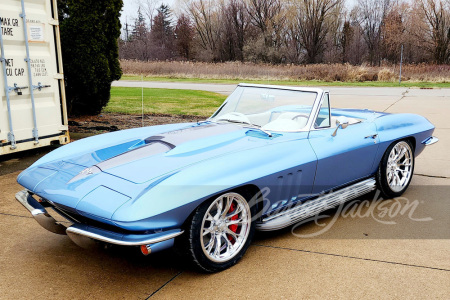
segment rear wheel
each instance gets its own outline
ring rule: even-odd
[[[413,148],[410,142],[406,140],[402,140],[391,144],[386,151],[381,161],[377,175],[377,185],[384,198],[391,198],[401,196],[409,185],[413,176],[414,166],[414,157]]]
[[[240,194],[233,192],[223,194],[212,201],[208,201],[199,206],[194,213],[189,228],[189,239],[188,244],[190,255],[198,267],[207,272],[216,272],[228,268],[237,263],[244,254],[249,246],[255,230],[255,225],[252,221],[252,217],[255,213],[257,207],[250,207],[245,197]]]

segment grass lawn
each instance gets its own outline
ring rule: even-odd
[[[450,82],[441,83],[435,82],[402,82],[399,86],[398,82],[387,82],[371,81],[361,82],[317,81],[296,81],[282,80],[278,81],[270,80],[254,80],[232,79],[214,79],[192,78],[183,78],[161,77],[144,77],[144,81],[176,82],[206,83],[227,84],[237,84],[243,82],[247,83],[266,84],[283,85],[306,86],[340,86],[371,87],[407,87],[430,88],[450,88]],[[121,79],[122,80],[142,81],[140,76],[123,75]]]
[[[203,116],[209,116],[222,104],[226,97],[225,95],[205,91],[170,89],[144,88],[144,114],[151,114],[194,115]],[[141,114],[142,110],[142,88],[112,87],[111,92],[111,99],[104,111],[108,112],[132,114]]]

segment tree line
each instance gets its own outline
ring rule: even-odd
[[[399,62],[402,46],[404,61],[408,63],[432,63],[443,64],[450,63],[450,0],[357,0],[352,8],[347,6],[344,0],[179,0],[175,12],[167,5],[158,0],[141,0],[133,26],[126,24],[125,33],[119,41],[120,59],[153,60],[191,60],[211,62],[240,61],[305,64],[314,63],[342,63],[379,65],[384,62],[395,63]]]

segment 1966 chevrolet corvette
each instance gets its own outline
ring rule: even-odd
[[[85,247],[92,243],[103,243],[139,247],[144,255],[169,248],[177,241],[200,268],[209,272],[219,271],[234,265],[245,253],[256,229],[268,231],[284,228],[377,188],[385,199],[400,196],[407,188],[413,175],[415,158],[425,147],[439,141],[432,134],[435,127],[422,116],[411,114],[390,114],[366,110],[344,109],[331,109],[329,93],[320,89],[240,84],[217,111],[208,119],[201,122],[156,126],[126,130],[83,139],[59,148],[39,160],[19,175],[17,181],[27,189],[16,194],[16,199],[28,209],[39,224],[51,232],[68,235],[76,244]]]

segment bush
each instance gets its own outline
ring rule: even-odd
[[[110,99],[111,82],[120,79],[122,74],[118,57],[118,47],[117,40],[120,35],[121,26],[119,19],[123,4],[122,0],[58,0],[63,61],[66,84],[66,92],[69,114],[74,115],[92,115],[100,113]]]

